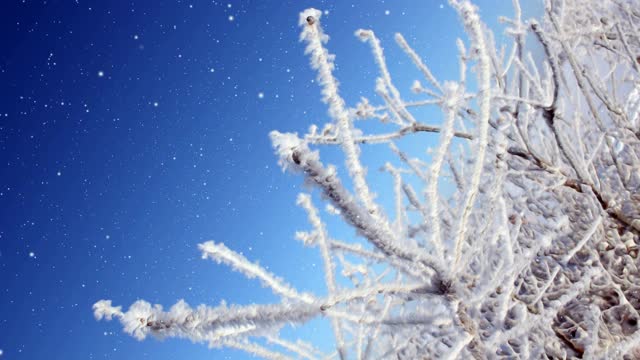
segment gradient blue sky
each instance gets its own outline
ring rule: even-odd
[[[166,1],[5,0],[0,15],[0,273],[0,359],[173,359],[250,358],[241,352],[213,350],[181,340],[139,342],[122,333],[119,323],[95,322],[90,305],[105,297],[127,307],[139,297],[168,307],[183,297],[189,304],[218,304],[222,298],[235,303],[269,302],[278,300],[255,282],[210,261],[201,260],[196,245],[212,238],[264,265],[302,290],[324,292],[320,260],[314,249],[305,249],[293,237],[296,230],[309,230],[305,213],[294,204],[301,187],[301,178],[280,171],[268,139],[269,130],[304,132],[311,123],[323,124],[327,117],[302,44],[298,42],[298,13],[309,6],[330,11],[322,18],[331,52],[335,54],[342,94],[351,106],[363,95],[372,97],[377,72],[368,46],[352,36],[356,28],[372,28],[383,41],[391,71],[404,95],[418,74],[393,40],[393,32],[401,32],[441,79],[457,79],[455,39],[463,34],[454,11],[441,1]],[[510,1],[480,1],[483,19],[495,27],[497,15],[511,15]],[[336,236],[347,240],[354,233],[338,229]]]

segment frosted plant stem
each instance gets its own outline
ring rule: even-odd
[[[471,214],[473,205],[478,192],[480,180],[484,164],[488,139],[490,108],[491,104],[490,73],[491,67],[483,32],[482,28],[482,24],[474,6],[468,1],[461,1],[451,0],[450,3],[458,12],[478,52],[477,56],[478,60],[478,94],[479,102],[478,139],[472,176],[468,188],[461,217],[455,238],[454,263],[454,269],[458,268],[457,266],[461,259],[462,247],[465,240],[468,229],[467,223]]]
[[[338,129],[338,135],[346,160],[346,166],[353,181],[356,194],[369,213],[379,221],[383,221],[379,210],[374,201],[365,179],[365,173],[359,159],[359,149],[354,140],[353,133],[353,126],[348,113],[345,108],[345,103],[338,93],[338,83],[332,73],[334,67],[333,60],[334,56],[328,53],[322,44],[329,39],[323,32],[320,23],[321,11],[314,9],[308,9],[301,13],[299,24],[303,29],[300,39],[308,43],[306,51],[310,55],[312,68],[318,70],[318,81],[322,87],[323,101],[329,105],[329,114],[336,122]]]
[[[442,258],[444,255],[444,248],[441,236],[439,209],[439,204],[438,185],[441,171],[445,156],[451,143],[453,136],[453,129],[456,112],[455,101],[458,99],[450,99],[451,104],[446,104],[444,108],[445,116],[445,121],[443,125],[443,130],[439,146],[432,162],[429,175],[429,180],[426,191],[427,195],[430,200],[430,219],[429,224],[431,228],[431,242],[435,250],[436,256]],[[446,83],[445,87],[451,97],[455,97],[457,89],[452,84]]]
[[[384,88],[389,89],[391,96],[390,102],[400,117],[411,124],[416,123],[416,121],[412,114],[407,111],[403,104],[404,104],[396,87],[392,84],[391,76],[388,70],[382,47],[379,40],[375,35],[373,31],[360,29],[356,31],[356,36],[360,37],[363,41],[370,43],[374,59],[378,65],[383,80],[379,87],[379,92],[384,92]]]
[[[332,261],[328,237],[325,227],[320,218],[316,209],[311,202],[311,197],[307,194],[299,194],[298,199],[298,204],[302,206],[306,211],[308,215],[309,221],[315,229],[318,246],[324,263],[325,283],[328,290],[328,294],[330,299],[336,296],[337,290],[335,279],[334,270],[335,266]],[[336,340],[337,350],[342,360],[346,359],[347,354],[345,348],[345,344],[344,337],[342,333],[342,328],[338,319],[332,317],[331,322]]]
[[[267,335],[266,338],[268,342],[275,344],[296,354],[301,358],[305,358],[310,360],[314,360],[319,359],[310,352],[312,351],[318,354],[318,350],[315,349],[308,344],[304,344],[304,348],[300,343],[293,343],[282,339],[278,337],[274,336]]]
[[[415,52],[409,45],[404,38],[400,33],[395,33],[395,40],[405,52],[409,56],[416,66],[423,74],[430,84],[436,88],[440,93],[444,92],[441,86],[432,73],[428,67]]]
[[[266,286],[270,288],[277,294],[290,299],[302,301],[306,303],[312,303],[315,299],[307,294],[300,294],[294,289],[283,281],[260,266],[249,261],[242,255],[231,250],[221,243],[216,244],[213,240],[197,245],[202,252],[202,258],[210,258],[220,263],[224,263],[231,266],[233,269],[238,271],[250,278],[258,277]]]
[[[263,347],[257,344],[244,340],[226,340],[222,341],[223,345],[231,348],[235,348],[246,352],[254,356],[260,357],[264,359],[273,360],[292,360],[294,359],[281,353],[270,350]]]

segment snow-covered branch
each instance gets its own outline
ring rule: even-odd
[[[139,299],[126,311],[104,299],[93,305],[96,319],[118,319],[126,332],[141,340],[148,336],[185,338],[215,347],[232,347],[263,358],[419,359],[426,358],[465,359],[561,358],[620,359],[640,358],[640,31],[640,11],[635,0],[545,0],[542,14],[526,21],[518,0],[513,0],[514,16],[500,18],[508,41],[500,45],[481,19],[479,9],[468,0],[450,0],[468,37],[457,41],[459,78],[449,81],[433,71],[401,34],[394,35],[398,46],[415,67],[416,79],[408,96],[393,82],[395,65],[386,62],[392,51],[370,30],[356,30],[356,35],[370,47],[379,78],[371,85],[376,100],[363,97],[357,104],[347,105],[334,72],[336,57],[329,52],[319,10],[309,8],[300,14],[301,37],[328,109],[328,122],[303,135],[274,131],[269,134],[281,168],[301,176],[308,187],[297,202],[307,214],[311,229],[297,232],[296,237],[319,251],[325,277],[318,294],[305,293],[228,247],[211,241],[198,245],[202,255],[259,281],[281,299],[275,304],[200,306],[193,308],[181,300],[168,310]],[[328,355],[318,350],[330,347],[281,336],[279,330],[291,324],[301,325],[315,318],[326,318],[333,328],[335,343]],[[343,172],[320,161],[321,150],[337,144],[346,164]],[[393,186],[387,190],[372,182],[366,168],[382,169],[390,174]],[[363,164],[360,147],[380,143],[380,161]],[[354,231],[335,235],[326,216],[333,216]],[[441,118],[423,119],[422,107],[440,107]],[[319,211],[321,199],[326,202],[327,213]],[[367,123],[380,121],[372,132]]]

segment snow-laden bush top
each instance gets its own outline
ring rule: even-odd
[[[237,348],[265,358],[346,359],[398,358],[407,359],[579,358],[598,359],[640,358],[640,277],[638,256],[640,213],[640,10],[633,0],[547,0],[541,19],[524,21],[517,1],[513,18],[501,18],[513,42],[498,47],[471,2],[450,0],[468,34],[468,44],[458,39],[460,80],[440,81],[400,33],[394,39],[424,76],[425,85],[416,79],[411,90],[425,99],[407,102],[393,83],[380,42],[372,30],[358,29],[355,35],[370,46],[381,75],[374,86],[381,102],[377,106],[367,98],[350,108],[340,95],[339,84],[333,74],[335,57],[327,51],[320,10],[308,9],[300,14],[301,37],[317,77],[330,120],[319,132],[315,125],[304,136],[273,131],[270,136],[282,169],[298,173],[327,203],[328,214],[338,216],[371,246],[333,239],[308,193],[298,196],[298,203],[307,213],[312,229],[295,235],[307,245],[318,249],[323,259],[327,294],[303,294],[277,276],[220,243],[209,241],[198,246],[203,255],[261,282],[282,299],[278,304],[239,306],[229,305],[191,307],[182,300],[165,312],[161,306],[137,300],[126,312],[104,299],[94,305],[96,319],[118,319],[133,337],[181,337],[211,345]],[[361,145],[387,144],[398,162],[369,165],[382,167],[394,180],[395,213],[387,215],[379,204],[360,158]],[[290,323],[303,323],[320,315],[329,320],[335,336],[335,352],[323,353],[310,342],[281,338],[278,330]],[[403,150],[394,140],[412,136],[440,136],[427,161]],[[323,164],[320,157],[322,146],[339,146],[343,151],[347,174],[339,174],[334,166]],[[415,109],[422,106],[439,106],[443,116],[439,126],[418,121]],[[389,129],[386,133],[362,134],[353,120],[381,120]],[[544,51],[545,59],[537,61],[528,51],[527,39],[536,41]],[[468,72],[475,73],[476,81],[466,81]],[[351,189],[340,180],[348,175]]]

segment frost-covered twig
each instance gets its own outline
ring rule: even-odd
[[[370,29],[356,31],[372,48],[373,61],[380,74],[375,87],[379,105],[364,97],[353,108],[339,95],[333,57],[326,48],[327,37],[320,26],[321,11],[309,8],[300,14],[301,31],[331,119],[321,129],[313,125],[305,136],[274,131],[270,135],[282,168],[302,175],[310,192],[318,191],[326,202],[330,221],[312,203],[312,194],[300,195],[299,202],[307,214],[313,230],[296,232],[296,238],[320,250],[325,281],[318,294],[302,293],[261,266],[220,243],[206,242],[199,246],[204,255],[262,283],[282,300],[275,304],[190,307],[182,300],[167,311],[140,299],[126,311],[104,299],[94,305],[95,318],[118,319],[126,332],[141,340],[148,336],[185,338],[215,347],[232,347],[267,359],[384,359],[631,358],[640,356],[640,170],[640,72],[640,32],[637,25],[640,15],[631,0],[547,0],[539,18],[524,21],[519,0],[513,0],[515,16],[500,18],[507,27],[508,43],[499,45],[480,19],[478,10],[469,0],[449,0],[458,13],[470,41],[457,38],[459,81],[440,81],[400,34],[395,41],[416,67],[416,76],[426,78],[428,89],[413,81],[414,100],[406,101],[394,82],[379,40]],[[301,325],[315,318],[327,318],[335,332],[334,352],[322,355],[318,348],[279,333],[284,326]],[[360,146],[386,143],[366,166],[386,170],[393,176],[389,192],[370,182],[360,156]],[[319,161],[324,145],[340,145],[349,179],[342,182],[335,167]],[[441,119],[430,118],[428,124],[414,120],[426,115],[419,109],[435,105],[443,110]],[[382,122],[373,133],[354,128],[354,120],[376,119]],[[332,236],[334,221],[341,221],[356,233]],[[542,45],[542,58],[525,41],[530,34]],[[439,135],[435,136],[418,136],[422,131]],[[392,224],[384,213],[395,214]],[[469,73],[476,73],[476,81],[468,79]]]

